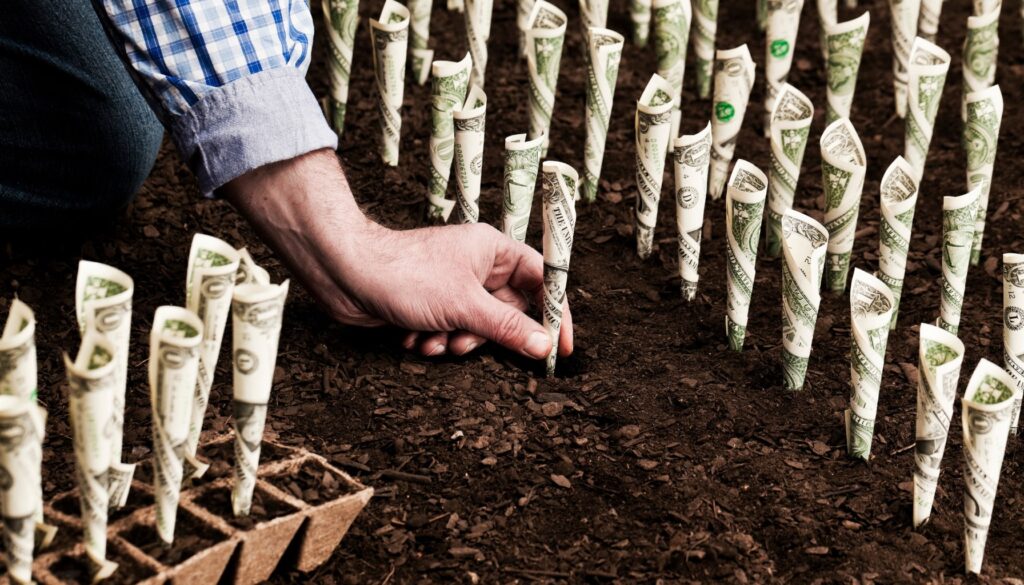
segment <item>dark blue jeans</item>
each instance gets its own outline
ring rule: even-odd
[[[163,129],[129,75],[105,33],[90,0],[15,0],[4,2],[0,17],[0,229],[31,229],[66,225],[84,227],[81,223],[113,215],[130,200],[150,172],[160,146]]]

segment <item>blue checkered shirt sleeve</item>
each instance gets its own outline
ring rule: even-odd
[[[225,183],[251,169],[326,147],[336,147],[337,142],[304,78],[310,63],[314,28],[307,0],[100,0],[114,42],[173,137],[184,160],[195,170],[203,193],[210,194]]]

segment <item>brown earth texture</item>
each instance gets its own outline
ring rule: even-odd
[[[568,292],[576,327],[576,354],[560,361],[556,377],[544,379],[541,366],[490,345],[465,358],[424,359],[400,349],[401,331],[360,329],[333,324],[300,287],[289,298],[267,431],[275,439],[323,454],[377,492],[332,559],[313,574],[278,572],[274,583],[539,582],[797,582],[801,583],[996,582],[1024,576],[1020,537],[1024,522],[1024,448],[1010,438],[981,578],[964,578],[961,427],[957,405],[931,523],[916,532],[910,525],[919,322],[933,322],[939,311],[941,197],[965,191],[965,158],[960,146],[961,51],[969,2],[945,2],[938,42],[954,55],[921,190],[898,329],[890,335],[871,461],[847,457],[842,414],[849,397],[850,302],[846,295],[824,294],[805,390],[787,393],[781,383],[780,261],[759,257],[745,349],[739,354],[726,348],[724,204],[709,201],[697,299],[689,304],[680,299],[671,197],[663,197],[653,257],[642,263],[634,254],[634,104],[655,68],[653,47],[624,46],[598,202],[580,205]],[[156,306],[183,302],[185,267],[192,234],[205,232],[249,248],[277,279],[289,275],[227,202],[200,198],[193,177],[169,148],[136,199],[112,224],[84,237],[7,241],[0,248],[0,298],[21,297],[37,310],[41,398],[50,412],[44,478],[48,496],[71,487],[73,462],[60,353],[78,347],[73,300],[75,266],[80,257],[113,264],[135,276],[136,286],[125,458],[139,461],[151,453],[145,342]],[[385,225],[402,229],[423,225],[428,169],[429,87],[406,83],[400,167],[386,169],[375,152],[379,132],[366,21],[380,12],[381,0],[362,2],[347,126],[338,153],[361,207]],[[1024,250],[1020,235],[1024,171],[1014,163],[1024,139],[1021,27],[1016,3],[1003,9],[998,70],[1006,105],[981,265],[971,269],[960,335],[967,347],[960,389],[981,357],[1001,363],[1001,253]],[[894,119],[889,10],[885,0],[861,0],[860,10],[839,9],[841,20],[871,10],[871,25],[852,116],[869,158],[852,263],[861,269],[877,269],[880,177],[903,148],[903,121]],[[487,77],[489,98],[481,221],[500,222],[503,137],[528,129],[526,63],[516,56],[515,3],[496,1]],[[812,99],[817,108],[794,207],[821,220],[824,206],[818,140],[824,127],[825,83],[814,2],[806,1],[790,81]],[[555,0],[570,15],[548,157],[583,169],[585,66],[577,5]],[[748,42],[759,68],[735,155],[768,169],[770,145],[762,135],[764,38],[756,29],[754,1],[722,0],[717,45],[726,48]],[[438,59],[458,60],[467,52],[462,16],[446,9],[435,1],[431,42]],[[230,361],[221,357],[206,426],[215,433],[230,428]],[[683,133],[695,132],[707,124],[712,105],[694,95],[692,50],[683,101]],[[325,34],[318,34],[310,82],[319,96],[326,94]],[[625,0],[612,3],[608,27],[629,34]],[[540,247],[539,197],[527,241]]]

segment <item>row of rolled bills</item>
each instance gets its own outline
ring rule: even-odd
[[[150,335],[148,374],[152,412],[154,482],[157,532],[167,547],[173,542],[176,513],[182,483],[201,476],[208,466],[197,458],[198,444],[228,317],[232,316],[232,345],[235,448],[235,480],[231,499],[235,515],[248,515],[255,486],[261,441],[272,383],[288,282],[272,284],[266,271],[254,263],[249,253],[210,236],[198,235],[193,240],[188,263],[185,306],[163,306],[156,310]],[[76,311],[82,342],[75,356],[64,355],[68,384],[68,408],[72,430],[77,483],[79,487],[84,546],[96,581],[109,577],[118,567],[106,558],[108,511],[126,504],[136,465],[121,462],[134,284],[132,277],[110,265],[81,261],[76,284]],[[40,464],[45,412],[36,405],[37,387],[34,314],[22,301],[14,301],[0,343],[0,355],[9,367],[0,371],[0,424],[9,431],[1,436],[6,448],[0,451],[0,464],[11,478],[0,496],[8,571],[16,582],[30,583],[33,552],[51,541],[55,530],[43,523]]]

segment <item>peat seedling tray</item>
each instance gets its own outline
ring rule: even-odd
[[[210,585],[220,582],[248,585],[267,580],[278,566],[308,573],[323,564],[338,547],[352,523],[371,498],[374,492],[314,453],[264,440],[251,516],[247,518],[235,518],[231,509],[232,467],[223,463],[233,461],[234,436],[229,434],[203,444],[198,452],[213,463],[205,476],[183,489],[178,511],[174,546],[164,550],[156,533],[154,498],[148,479],[153,474],[148,461],[138,466],[127,505],[109,514],[107,558],[119,564],[119,569],[103,585],[142,583],[146,585],[204,583]],[[38,554],[33,567],[34,579],[42,585],[91,583],[90,569],[81,540],[78,489],[56,495],[44,508],[46,517],[60,528],[56,541]],[[0,585],[8,581],[0,572]]]

